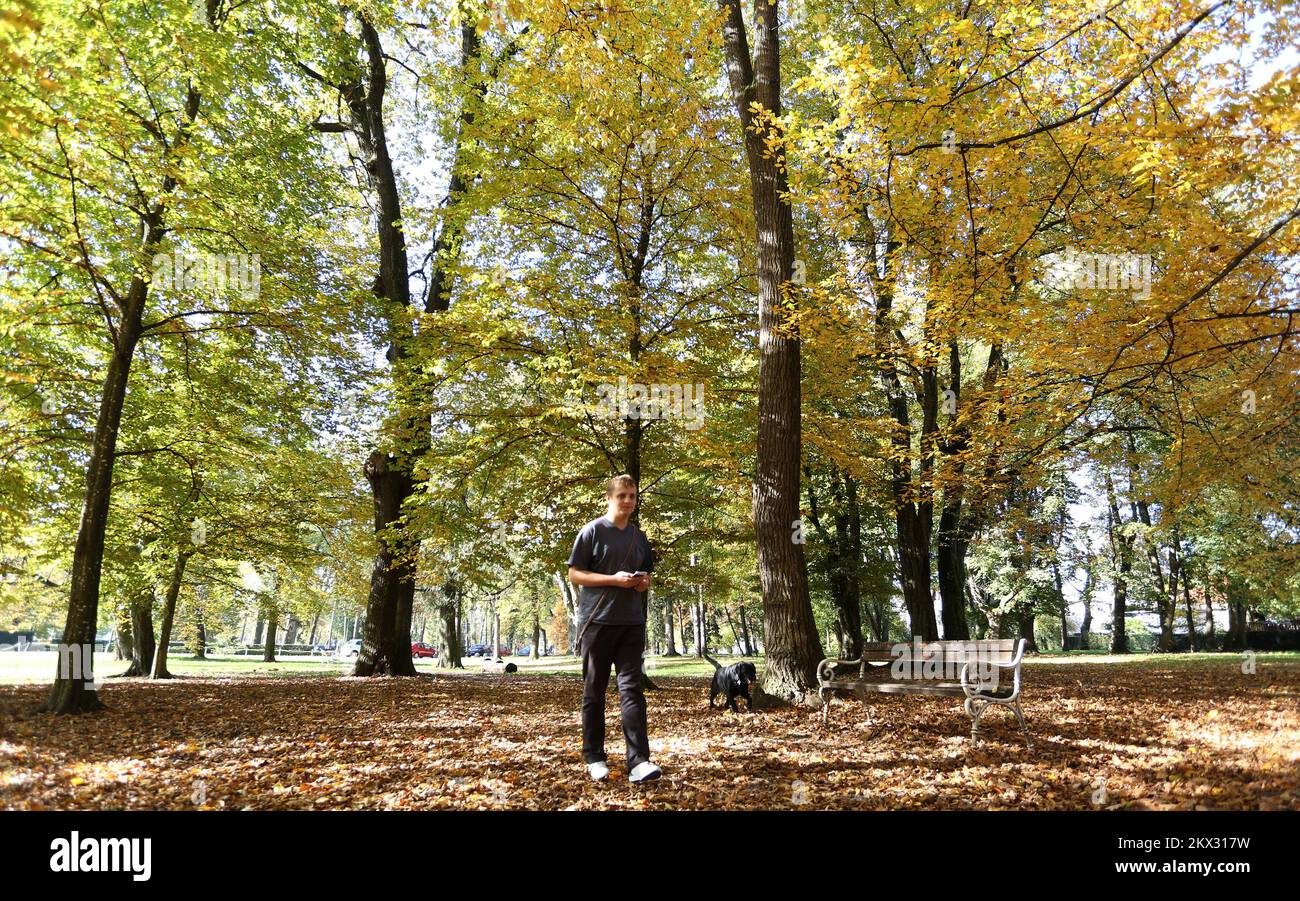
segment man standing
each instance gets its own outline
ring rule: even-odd
[[[611,664],[615,666],[630,782],[638,783],[659,778],[662,770],[649,760],[646,702],[642,684],[642,659],[646,638],[646,591],[650,588],[654,556],[645,533],[629,521],[637,506],[637,485],[628,474],[614,476],[606,486],[607,514],[581,528],[568,561],[570,582],[579,588],[578,649],[583,661],[584,691],[582,705],[583,754],[592,780],[603,780],[609,773],[605,751],[605,698]]]

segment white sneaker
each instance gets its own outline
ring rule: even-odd
[[[662,770],[656,765],[648,761],[639,764],[630,772],[629,777],[630,782],[635,783],[640,783],[657,779],[662,775]]]
[[[598,761],[587,764],[587,769],[590,776],[593,781],[599,781],[605,779],[609,773],[609,766],[604,762]]]

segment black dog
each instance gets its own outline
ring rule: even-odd
[[[714,701],[719,694],[726,694],[726,706],[736,713],[740,712],[736,702],[737,697],[743,697],[747,703],[747,709],[752,711],[752,701],[749,691],[749,685],[757,681],[756,669],[753,663],[743,661],[724,667],[706,654],[705,658],[714,665],[715,669],[710,690],[709,707],[715,709]]]

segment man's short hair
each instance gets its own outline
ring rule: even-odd
[[[617,487],[630,487],[634,490],[638,489],[635,481],[629,474],[623,473],[610,478],[607,484],[606,495],[607,498],[613,496]]]

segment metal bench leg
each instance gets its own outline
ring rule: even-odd
[[[978,743],[980,739],[979,728],[979,722],[988,705],[987,702],[980,702],[975,699],[969,698],[965,702],[965,710],[972,720],[971,737],[973,743]]]
[[[1017,700],[1012,706],[1013,711],[1018,719],[1021,727],[1022,733],[1026,743],[1027,747],[1032,748],[1033,744],[1023,712]]]
[[[829,710],[831,697],[829,692],[823,690],[821,693],[823,712],[822,725],[823,729],[828,727]]]

